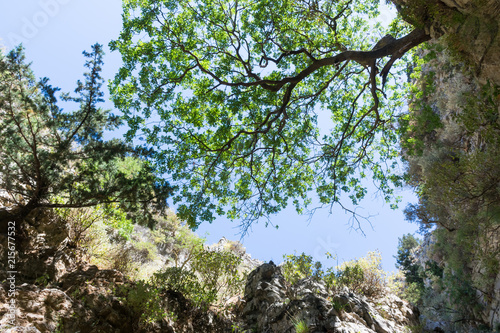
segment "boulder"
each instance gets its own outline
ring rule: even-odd
[[[244,305],[239,317],[245,330],[259,332],[296,332],[296,328],[300,325],[307,326],[310,333],[335,332],[397,333],[406,331],[410,326],[418,326],[418,314],[408,302],[402,300],[388,291],[386,296],[375,299],[369,299],[351,292],[345,288],[334,293],[328,291],[323,282],[310,278],[302,279],[294,285],[290,285],[285,281],[280,267],[270,263],[265,263],[249,274],[245,290]]]

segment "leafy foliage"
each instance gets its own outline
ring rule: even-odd
[[[295,330],[296,333],[306,333],[310,332],[310,330],[305,320],[301,319],[293,319],[292,317],[292,320]]]
[[[103,54],[101,45],[95,43],[91,53],[84,52],[88,72],[84,74],[85,82],[77,81],[76,97],[65,94],[60,95],[63,101],[77,103],[78,108],[70,113],[57,106],[56,94],[59,89],[51,86],[47,77],[38,82],[27,64],[21,46],[4,55],[0,53],[0,189],[0,203],[10,209],[0,211],[0,220],[22,220],[33,210],[39,208],[72,208],[102,205],[116,205],[136,222],[151,223],[153,208],[159,212],[166,207],[166,199],[171,191],[169,184],[157,177],[147,162],[139,158],[144,153],[118,140],[104,141],[103,130],[112,130],[121,124],[120,118],[98,107],[103,95],[100,89],[103,81],[100,75]],[[109,214],[114,208],[108,206]]]
[[[322,265],[320,261],[313,262],[312,256],[306,255],[304,252],[300,255],[285,255],[283,256],[285,260],[282,266],[282,273],[286,280],[292,284],[296,283],[300,280],[305,278],[312,277],[316,279],[322,278],[324,273],[322,269]]]
[[[245,282],[245,276],[242,276],[239,271],[239,266],[241,262],[241,257],[229,251],[216,251],[204,249],[198,252],[191,265],[192,268],[201,279],[203,288],[210,291],[211,298],[206,303],[211,304],[217,301],[221,303],[230,297],[241,293]]]
[[[345,266],[342,270],[338,272],[338,276],[337,281],[339,285],[345,286],[357,293],[362,293],[362,286],[364,279],[364,273],[362,267],[358,263],[354,263],[354,265],[349,265]]]
[[[194,257],[187,267],[168,267],[155,274],[151,281],[151,285],[174,291],[181,292],[183,296],[191,300],[198,306],[203,306],[207,307],[214,304],[221,304],[227,296],[231,296],[241,292],[243,280],[237,269],[242,259],[233,254],[225,251],[218,252],[202,249],[198,249]]]
[[[401,238],[399,238],[397,255],[395,256],[396,260],[396,267],[404,272],[407,282],[411,283],[415,282],[423,285],[423,281],[419,273],[419,265],[415,261],[415,257],[413,253],[421,243],[421,241],[410,234],[406,234]]]
[[[383,295],[386,287],[387,277],[381,266],[381,253],[374,251],[368,253],[366,257],[343,263],[338,269],[339,283],[345,285],[355,291],[367,296]]]
[[[79,240],[72,242],[85,254],[81,259],[92,265],[96,265],[101,269],[116,269],[128,276],[126,282],[117,286],[113,293],[134,312],[134,316],[140,317],[139,326],[147,331],[151,328],[151,324],[167,318],[175,321],[181,310],[175,306],[179,300],[200,311],[204,311],[209,307],[218,307],[226,311],[226,302],[230,297],[242,294],[245,276],[241,266],[241,252],[234,252],[229,248],[218,251],[212,250],[205,246],[204,239],[196,236],[173,212],[169,211],[164,215],[156,216],[155,230],[136,225],[128,238],[121,236],[114,223],[106,214],[100,206],[74,209],[55,209],[62,222],[68,223],[70,236],[81,230],[78,238],[70,238]],[[157,260],[160,255],[164,257],[171,255],[176,259],[169,260],[165,263]]]
[[[212,300],[213,296],[209,291],[205,293],[197,277],[193,272],[177,267],[169,267],[159,272],[154,274],[151,280],[151,284],[160,288],[165,288],[180,293],[185,297],[192,300],[199,305],[204,300]]]
[[[401,180],[396,171],[397,137],[395,122],[401,102],[396,81],[389,79],[386,93],[381,88],[395,62],[415,46],[429,39],[423,30],[415,29],[399,39],[389,36],[379,38],[387,32],[378,25],[372,26],[371,19],[378,14],[378,1],[274,1],[212,1],[130,0],[124,2],[123,29],[118,39],[109,45],[120,52],[124,63],[111,86],[114,103],[123,112],[130,127],[128,138],[138,137],[155,150],[154,161],[158,170],[167,173],[180,188],[175,199],[179,215],[195,228],[201,220],[212,221],[215,213],[243,219],[244,232],[252,222],[281,210],[291,202],[299,213],[308,206],[310,192],[315,190],[321,203],[327,205],[340,202],[341,193],[346,193],[355,204],[367,194],[360,179],[371,175],[388,201],[393,197],[393,185],[400,186]],[[327,110],[333,127],[327,131],[321,125],[329,122],[323,110]],[[392,28],[404,26],[400,31],[408,32],[408,26],[399,21]],[[394,66],[395,75],[403,74],[403,68]]]
[[[346,287],[355,292],[368,296],[383,295],[386,284],[386,274],[381,267],[381,255],[377,252],[369,252],[366,257],[342,263],[340,266],[327,268],[323,270],[321,262],[314,262],[312,257],[303,253],[299,256],[293,255],[284,256],[285,260],[282,267],[284,277],[289,283],[294,284],[302,279],[310,277],[324,282],[327,289],[334,293],[342,287]],[[330,254],[328,258],[334,258]]]
[[[396,257],[396,267],[404,274],[404,282],[399,289],[400,296],[404,298],[413,304],[417,305],[422,305],[422,297],[425,290],[425,286],[424,279],[428,278],[428,277],[422,266],[418,263],[415,254],[415,252],[421,244],[422,242],[411,234],[407,234],[400,238],[399,237],[398,250]]]
[[[133,285],[122,287],[118,290],[118,294],[123,294],[126,302],[132,309],[135,312],[140,316],[141,320],[138,324],[143,328],[147,327],[150,324],[159,321],[168,316],[173,317],[175,316],[171,313],[167,311],[168,307],[162,299],[162,296],[159,289],[143,281],[138,281]]]

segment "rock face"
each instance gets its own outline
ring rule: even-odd
[[[397,333],[409,331],[411,327],[418,327],[418,316],[408,303],[395,296],[391,295],[378,299],[370,299],[350,292],[346,289],[338,292],[334,295],[329,295],[324,284],[310,278],[304,279],[292,286],[288,285],[281,272],[281,268],[271,263],[262,265],[249,274],[245,290],[244,306],[241,311],[240,318],[246,330],[254,332],[296,332],[298,324],[307,326],[309,332],[336,332]]]
[[[44,287],[28,284],[18,285],[16,299],[16,327],[9,324],[10,317],[6,315],[9,311],[8,285],[0,285],[0,332],[4,333],[42,333],[49,332],[72,333],[78,332],[83,333],[169,332],[189,333],[210,332],[214,333],[223,332],[231,332],[231,323],[212,311],[206,311],[194,307],[179,293],[169,292],[165,293],[161,306],[176,316],[165,316],[162,320],[152,323],[140,323],[142,313],[132,306],[120,291],[130,284],[121,273],[115,270],[100,270],[95,266],[89,266],[82,270],[74,271],[63,276],[57,285]]]
[[[26,283],[18,287],[16,301],[16,326],[9,326],[7,285],[0,286],[0,332],[12,333],[17,332],[35,333],[42,332],[92,333],[145,332],[212,333],[223,332],[296,332],[299,324],[307,326],[309,332],[333,332],[392,333],[409,332],[410,328],[418,325],[417,315],[407,303],[394,296],[390,295],[377,299],[371,299],[343,290],[333,295],[328,293],[323,283],[310,279],[303,279],[293,286],[288,285],[283,276],[280,268],[271,263],[261,265],[249,274],[243,303],[236,302],[232,320],[214,312],[192,307],[189,301],[177,292],[165,292],[162,306],[172,314],[154,323],[140,324],[140,315],[119,291],[129,283],[122,274],[115,270],[100,270],[93,266],[66,274],[62,277],[57,285],[41,286]]]
[[[482,1],[474,0],[442,0],[448,7],[456,10],[461,16],[455,24],[453,43],[456,42],[457,51],[463,52],[476,68],[476,73],[481,82],[484,83],[488,80],[492,81],[496,84],[500,84],[500,35],[499,30],[500,2],[496,0],[486,0]]]
[[[498,204],[498,190],[484,191],[480,184],[488,184],[485,188],[498,189],[498,168],[490,176],[484,170],[488,164],[498,167],[498,117],[500,110],[498,90],[485,90],[489,85],[498,87],[500,83],[500,2],[496,0],[393,0],[407,21],[423,28],[434,39],[433,44],[440,46],[436,59],[423,66],[423,74],[433,76],[433,92],[424,97],[443,125],[425,136],[425,144],[432,147],[432,151],[424,152],[421,158],[410,159],[410,171],[425,176],[418,183],[420,190],[427,181],[429,192],[438,193],[444,186],[432,186],[444,178],[430,177],[436,160],[445,161],[444,155],[452,156],[452,166],[466,169],[468,161],[481,160],[473,170],[472,174],[479,175],[476,182],[462,176],[468,172],[463,172],[453,179],[454,184],[467,183],[469,187],[479,193],[477,202],[484,201],[475,208],[474,196],[468,196],[467,191],[455,191],[454,196],[434,195],[440,198],[433,203],[437,208],[440,225],[450,232],[443,238],[444,231],[436,230],[425,241],[416,258],[425,271],[427,261],[432,261],[445,271],[443,278],[454,277],[459,262],[466,278],[457,279],[462,283],[451,283],[444,290],[440,287],[426,298],[438,305],[448,304],[450,298],[449,294],[460,293],[445,291],[461,284],[473,290],[462,293],[473,295],[470,301],[452,301],[452,307],[467,309],[456,318],[449,318],[457,311],[446,308],[437,316],[436,306],[424,306],[421,312],[430,312],[423,321],[431,331],[438,327],[446,331],[454,331],[452,324],[470,322],[471,326],[482,326],[491,331],[500,329],[500,272],[497,265],[490,269],[489,261],[497,263],[499,259],[500,233],[497,226],[490,226],[487,218],[483,217],[484,211]],[[470,215],[475,217],[475,225],[469,223],[467,233],[462,228]],[[483,120],[482,109],[491,113],[491,119]],[[447,244],[456,247],[456,251],[445,249]],[[433,282],[429,278],[426,283],[429,288]],[[461,233],[467,237],[454,236]],[[432,201],[426,196],[425,201]]]
[[[212,245],[208,246],[208,250],[220,252],[225,250],[231,252],[235,254],[241,258],[240,270],[250,272],[264,263],[262,261],[254,258],[252,258],[251,254],[247,253],[246,250],[241,243],[237,241],[233,241],[229,240],[223,237],[218,241],[219,242]]]
[[[422,27],[433,39],[444,38],[449,47],[453,52],[461,54],[463,59],[469,64],[482,84],[490,81],[496,84],[500,84],[500,23],[500,2],[495,0],[393,0],[399,11],[407,21],[418,27]]]
[[[5,332],[90,332],[120,332],[124,329],[133,328],[133,321],[130,310],[110,295],[110,285],[123,284],[124,278],[121,273],[113,270],[100,271],[93,265],[84,270],[80,270],[64,275],[60,280],[59,285],[51,286],[40,286],[25,283],[17,287],[16,302],[16,327],[9,327],[7,315],[0,318],[0,331]],[[0,315],[8,312],[6,285],[0,287]]]
[[[6,332],[17,332],[20,327],[27,332],[121,332],[134,327],[134,317],[131,310],[121,301],[112,295],[112,286],[122,285],[125,280],[122,274],[114,270],[98,270],[96,266],[90,266],[85,269],[72,272],[61,277],[58,284],[53,286],[39,286],[25,283],[17,288],[16,305],[16,321],[17,327],[11,328]],[[5,286],[0,288],[0,304],[6,304],[7,298]],[[0,322],[0,331],[8,328],[8,323],[3,318]],[[6,306],[0,306],[0,315],[7,312]]]
[[[59,318],[68,317],[71,312],[72,306],[72,301],[62,290],[51,288],[41,289],[33,285],[23,284],[17,288],[16,307],[17,305],[16,322],[18,326],[12,327],[9,324],[9,318],[5,315],[8,311],[8,301],[6,289],[0,287],[0,312],[3,316],[0,320],[0,332],[52,332],[57,329]]]
[[[435,277],[426,279],[426,302],[433,302],[432,306],[427,304],[422,307],[422,322],[429,331],[439,327],[447,331],[453,331],[462,318],[473,318],[471,325],[480,325],[492,330],[500,323],[500,271],[495,266],[491,270],[488,265],[489,259],[497,263],[500,246],[500,232],[496,225],[490,225],[488,218],[482,217],[485,211],[497,205],[500,195],[498,191],[498,162],[499,158],[498,141],[500,135],[498,117],[500,113],[500,98],[495,90],[486,90],[483,84],[486,79],[493,80],[500,78],[500,63],[489,62],[490,69],[471,73],[471,63],[457,62],[445,39],[433,42],[443,52],[435,52],[435,57],[422,66],[422,76],[430,81],[419,80],[422,88],[432,86],[425,95],[425,103],[439,119],[441,126],[422,136],[425,144],[424,151],[421,156],[407,156],[409,174],[419,175],[419,186],[425,184],[432,198],[425,198],[432,202],[438,213],[439,227],[426,237],[416,256],[417,261],[424,271],[428,269],[427,262],[433,262],[445,272],[438,279],[452,280],[459,262],[466,277],[458,280],[466,281],[474,300],[469,302],[449,301],[452,290],[459,283],[448,283],[444,289],[434,282]],[[448,173],[447,183],[454,185],[448,195],[442,195],[445,173],[436,173],[438,163],[447,163],[448,170],[463,170],[458,174]],[[448,303],[466,310],[452,318],[452,312],[443,305]],[[464,183],[479,194],[476,198],[461,190]],[[469,11],[475,9],[464,5],[465,1],[457,1],[458,10]],[[473,169],[471,173],[477,177],[465,177],[467,168]],[[484,120],[486,112],[492,113],[491,119]],[[493,166],[490,173],[484,171],[489,165]],[[421,112],[422,107],[416,106],[414,112]],[[484,67],[489,58],[478,64]],[[475,165],[469,161],[482,161]],[[465,332],[474,330],[461,328]],[[499,48],[495,57],[500,54]],[[468,236],[460,238],[460,234]],[[496,32],[493,37],[498,39]],[[435,287],[431,293],[433,283]]]
[[[247,277],[244,301],[237,294],[227,302],[233,310],[203,309],[195,306],[180,293],[167,290],[162,291],[161,299],[156,306],[165,311],[153,322],[144,322],[142,316],[148,300],[141,299],[140,304],[130,299],[130,290],[141,290],[136,288],[140,283],[131,282],[120,272],[114,269],[102,270],[77,260],[79,256],[76,249],[67,242],[64,231],[56,230],[58,224],[49,220],[38,223],[46,229],[32,233],[37,236],[49,235],[45,237],[32,237],[18,263],[23,275],[18,275],[16,301],[16,319],[14,327],[9,321],[9,283],[0,284],[0,332],[12,333],[19,332],[43,333],[48,332],[71,333],[168,332],[182,333],[255,332],[297,332],[301,324],[311,332],[349,332],[384,333],[409,331],[409,327],[418,325],[417,317],[408,304],[392,296],[376,299],[368,299],[345,290],[332,294],[328,292],[324,284],[313,279],[305,279],[292,286],[285,281],[280,268],[272,263],[266,264],[251,258],[239,242],[233,242],[224,238],[208,248],[214,251],[228,250],[242,257],[242,270],[251,272]],[[5,270],[1,270],[0,279],[5,281]],[[5,249],[5,242],[0,242],[0,247]],[[144,231],[136,237],[143,235],[148,231]]]

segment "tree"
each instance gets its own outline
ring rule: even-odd
[[[155,149],[154,159],[159,171],[167,173],[180,186],[173,202],[181,202],[177,212],[195,228],[201,220],[214,220],[214,212],[242,219],[244,231],[255,220],[277,212],[292,202],[299,213],[310,204],[309,193],[315,190],[322,205],[340,203],[341,193],[347,193],[355,205],[365,196],[366,190],[359,180],[371,174],[388,202],[393,196],[393,185],[400,185],[401,177],[394,171],[398,140],[396,123],[402,94],[396,89],[401,83],[389,75],[391,68],[398,77],[407,67],[395,63],[413,48],[431,38],[420,28],[413,28],[399,19],[390,27],[395,38],[372,20],[378,13],[378,1],[264,0],[129,1],[124,4],[123,30],[118,40],[111,42],[111,48],[121,52],[124,63],[111,86],[114,103],[124,113],[130,127],[128,138],[139,137],[145,140],[145,145]],[[331,113],[332,129],[324,133],[324,109]]]
[[[40,208],[74,208],[117,203],[138,222],[150,222],[153,209],[160,211],[166,207],[166,199],[172,191],[167,182],[157,177],[147,162],[140,158],[142,152],[119,140],[104,141],[102,131],[116,129],[121,123],[120,118],[98,107],[103,95],[100,89],[103,81],[100,75],[103,54],[101,45],[94,44],[91,53],[83,52],[87,60],[85,66],[90,71],[84,74],[85,82],[77,81],[76,98],[66,94],[62,95],[62,100],[79,104],[79,108],[73,112],[67,112],[57,106],[56,92],[60,89],[50,86],[46,77],[37,82],[24,57],[23,49],[19,47],[4,55],[0,55],[0,203],[3,207],[0,211],[0,223],[5,224],[9,221],[16,221],[19,227],[31,212]]]
[[[404,273],[407,283],[417,283],[423,286],[423,282],[422,273],[419,265],[416,261],[414,253],[415,249],[421,244],[421,241],[410,234],[406,234],[401,238],[399,238],[398,245],[398,251],[396,257],[396,268],[400,269]]]

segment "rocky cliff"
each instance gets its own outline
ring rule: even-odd
[[[147,325],[140,323],[141,313],[127,301],[123,290],[134,284],[116,270],[100,270],[92,266],[63,275],[57,282],[44,287],[39,285],[24,283],[18,287],[16,326],[9,326],[7,285],[0,286],[0,331],[5,333],[24,332],[82,332],[193,332],[285,332],[394,333],[419,331],[418,313],[408,303],[389,293],[385,296],[371,299],[353,293],[345,289],[333,295],[327,293],[323,283],[310,279],[305,279],[290,287],[283,277],[280,267],[271,263],[261,265],[249,274],[243,299],[236,298],[230,313],[223,313],[212,310],[205,310],[192,306],[191,302],[178,293],[168,291],[164,294],[161,306],[167,309],[172,314]]]
[[[324,283],[311,278],[302,279],[293,285],[289,285],[281,272],[281,268],[271,263],[262,265],[249,274],[245,290],[244,302],[238,318],[242,323],[242,329],[251,332],[299,332],[299,327],[303,328],[303,332],[332,332],[347,333],[351,332],[374,333],[384,333],[411,332],[419,327],[418,314],[415,309],[406,302],[393,295],[388,290],[385,296],[370,299],[353,293],[345,288],[333,294],[328,293]]]
[[[422,270],[427,272],[426,289],[421,307],[429,329],[436,327],[446,331],[474,332],[479,331],[489,332],[500,328],[500,249],[500,233],[498,228],[499,172],[500,152],[498,148],[500,141],[500,41],[499,26],[500,2],[494,1],[459,0],[430,1],[420,21],[435,39],[421,55],[425,60],[417,79],[415,92],[411,98],[409,131],[412,143],[406,146],[406,156],[410,181],[418,190],[420,198],[418,206],[410,207],[409,212],[410,219],[420,222],[424,228],[436,228],[426,236],[424,244],[416,255]],[[437,265],[438,273],[429,273],[429,261]],[[403,8],[417,1],[398,1]]]
[[[310,277],[291,284],[285,280],[281,267],[253,259],[239,243],[222,238],[218,243],[204,247],[206,251],[221,253],[227,251],[238,255],[240,259],[239,270],[242,274],[244,291],[214,304],[203,304],[187,297],[199,294],[190,289],[178,289],[179,281],[145,282],[127,265],[119,265],[121,270],[100,268],[84,261],[89,254],[70,243],[71,223],[64,224],[56,214],[39,212],[28,231],[30,241],[19,245],[17,266],[15,303],[11,306],[10,281],[7,267],[1,266],[0,303],[0,332],[10,333],[19,332],[115,333],[122,332],[183,332],[187,333],[214,332],[362,332],[370,333],[409,332],[419,326],[417,311],[387,290],[383,296],[369,298],[354,293],[346,288],[327,289],[324,282]],[[118,237],[111,228],[107,234],[99,234],[101,246],[108,250],[105,256],[122,260],[125,253],[128,261],[142,262],[138,269],[149,270],[155,265],[170,265],[174,257],[181,261],[191,256],[190,249],[199,240],[194,234],[179,236],[183,228],[175,226],[176,220],[171,216],[170,222],[155,230],[136,226],[128,242],[117,241],[118,253],[110,247],[109,238]],[[189,285],[191,275],[174,275],[185,286]],[[7,239],[3,237],[0,243],[2,249],[7,249]],[[179,242],[191,239],[187,247],[179,247]],[[144,243],[152,243],[153,249],[145,250]],[[101,265],[114,260],[100,261]],[[178,233],[173,239],[172,233]]]
[[[500,2],[494,0],[393,0],[402,16],[409,22],[415,26],[422,27],[434,40],[443,39],[447,47],[454,52],[462,55],[462,58],[473,71],[481,84],[485,84],[488,80],[500,85],[500,35],[499,30]]]

